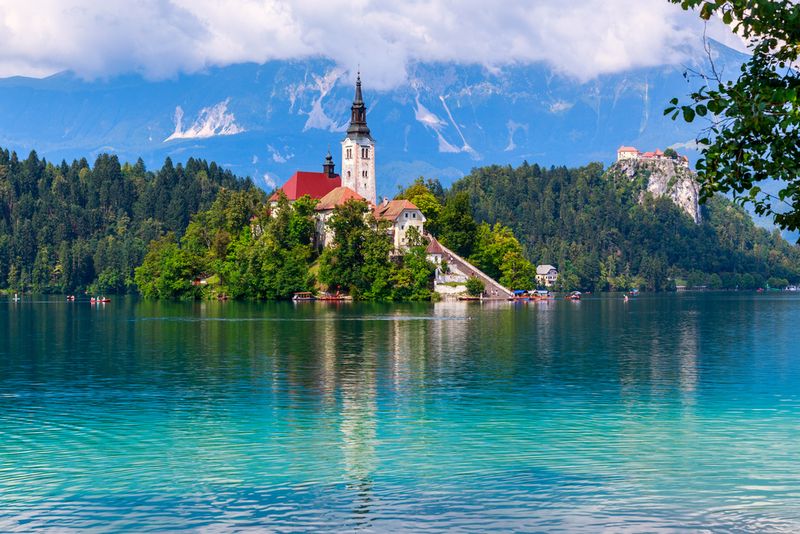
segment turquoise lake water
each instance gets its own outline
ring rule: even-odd
[[[800,531],[800,297],[778,294],[719,293],[637,297],[626,304],[618,297],[531,304],[447,303],[416,305],[249,303],[161,303],[122,298],[102,307],[35,297],[16,304],[0,300],[0,531],[111,531],[489,531]]]

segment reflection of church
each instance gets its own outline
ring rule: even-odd
[[[421,235],[424,231],[425,218],[420,210],[412,203],[406,200],[392,200],[384,199],[378,204],[376,196],[375,142],[368,127],[366,107],[362,95],[360,74],[357,79],[349,126],[345,137],[342,141],[342,175],[337,174],[332,156],[328,152],[321,172],[297,171],[280,189],[291,203],[306,195],[319,201],[316,207],[317,230],[316,235],[318,246],[325,246],[330,243],[331,236],[327,223],[336,207],[350,200],[363,200],[368,203],[376,219],[389,221],[395,250],[401,250],[406,247],[407,232],[413,227]],[[273,203],[278,200],[279,191],[270,198]]]

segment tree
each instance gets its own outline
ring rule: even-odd
[[[747,40],[751,55],[743,66],[737,80],[725,80],[715,67],[707,44],[712,73],[701,75],[705,85],[691,94],[689,103],[682,105],[676,97],[664,113],[691,123],[696,117],[708,117],[709,125],[700,135],[701,157],[696,166],[701,184],[702,199],[706,201],[718,192],[732,192],[735,199],[742,204],[751,204],[757,214],[772,217],[779,227],[790,230],[800,229],[800,66],[800,4],[783,0],[669,0],[687,10],[699,8],[699,16],[706,21],[717,15],[738,34]],[[782,185],[776,196],[764,191],[759,184],[771,179]]]
[[[671,159],[676,159],[679,157],[678,153],[671,147],[664,150],[664,156]]]
[[[466,192],[457,192],[447,200],[439,218],[440,239],[443,244],[461,256],[468,257],[472,252],[477,232],[477,225],[472,215],[469,196]]]
[[[468,295],[473,296],[480,296],[484,291],[485,287],[482,281],[476,277],[470,277],[466,283],[466,288]]]
[[[432,190],[438,186],[438,190],[441,190],[441,185],[437,182],[429,180],[427,184],[421,176],[410,186],[396,196],[397,199],[405,199],[410,201],[420,209],[426,219],[425,226],[428,232],[438,236],[439,230],[439,217],[442,210],[442,205],[436,195]]]

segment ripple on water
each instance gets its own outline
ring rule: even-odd
[[[101,311],[36,303],[0,315],[0,531],[174,531],[313,531],[317,530],[440,531],[796,531],[800,529],[800,425],[800,366],[792,326],[800,319],[800,302],[711,296],[641,299],[626,307],[611,299],[586,300],[579,307],[560,302],[547,306],[348,307],[340,309],[227,303],[219,306],[122,302]]]

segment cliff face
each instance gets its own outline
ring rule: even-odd
[[[672,160],[643,160],[639,159],[618,161],[608,169],[608,173],[614,176],[622,176],[634,181],[642,180],[643,189],[640,198],[640,202],[644,198],[646,191],[656,197],[668,197],[697,223],[702,221],[699,205],[699,186],[694,172]]]

